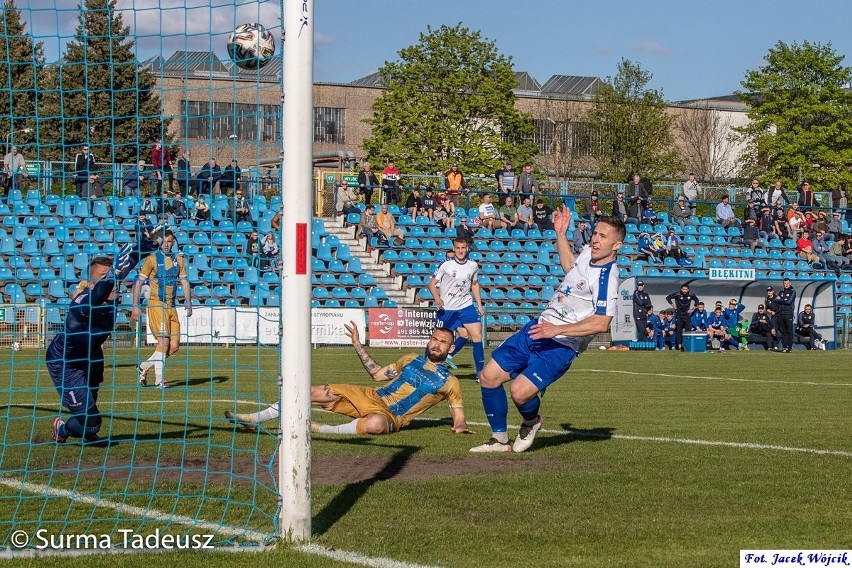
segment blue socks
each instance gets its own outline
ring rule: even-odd
[[[62,437],[68,437],[70,435],[74,437],[81,438],[84,436],[84,423],[85,415],[72,415],[67,421],[67,422],[58,429],[58,434]]]
[[[467,342],[467,338],[463,337],[456,337],[454,344],[454,348],[451,354],[454,357],[460,352]]]
[[[484,358],[484,348],[483,343],[484,342],[481,341],[473,343],[473,357],[476,370],[477,374],[481,373],[483,369],[485,363]]]
[[[493,433],[507,433],[507,427],[508,401],[504,387],[502,385],[494,388],[481,387],[481,393],[484,410],[488,421]]]
[[[540,397],[537,395],[528,401],[520,405],[516,405],[516,406],[524,421],[528,423],[535,421],[539,417],[540,401]]]

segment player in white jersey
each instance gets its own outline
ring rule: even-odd
[[[530,322],[495,349],[481,376],[481,390],[484,409],[493,433],[489,441],[470,450],[474,452],[489,452],[524,451],[529,448],[542,424],[539,393],[561,377],[568,369],[573,361],[588,345],[595,334],[605,332],[615,314],[618,291],[618,268],[614,260],[625,236],[625,226],[620,219],[605,216],[598,219],[590,243],[575,257],[566,233],[570,225],[571,211],[564,206],[555,212],[553,220],[557,238],[556,247],[566,276],[539,318]],[[503,384],[511,380],[511,397],[523,420],[514,444],[509,445],[507,429],[508,402]]]
[[[447,260],[440,265],[433,275],[428,286],[433,296],[436,309],[436,321],[435,326],[449,329],[458,335],[451,353],[455,356],[466,343],[468,338],[473,342],[474,362],[478,381],[484,365],[484,349],[482,341],[481,317],[484,313],[478,280],[478,263],[468,258],[469,248],[466,239],[457,236],[453,242],[453,251],[454,257]],[[446,364],[452,369],[458,368],[449,356]]]

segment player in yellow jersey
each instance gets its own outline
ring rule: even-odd
[[[147,315],[150,329],[157,340],[157,345],[153,354],[138,366],[140,386],[147,386],[147,373],[153,366],[155,373],[155,386],[159,388],[170,388],[164,374],[165,359],[177,352],[180,346],[180,325],[175,304],[178,281],[184,292],[187,318],[192,315],[191,293],[184,259],[171,252],[176,242],[175,234],[170,230],[166,230],[160,250],[146,258],[139,271],[139,275],[133,287],[133,304],[131,319],[138,320],[141,314],[138,307],[140,291],[145,280],[149,280],[150,292],[147,310]]]
[[[362,363],[375,382],[389,382],[385,387],[377,388],[344,384],[332,384],[313,386],[311,390],[311,402],[324,409],[351,417],[352,421],[341,425],[311,424],[311,432],[330,434],[387,434],[399,431],[419,415],[443,400],[448,400],[454,433],[475,433],[468,429],[463,409],[461,388],[458,379],[450,373],[445,361],[453,346],[454,334],[447,328],[434,328],[425,355],[409,354],[386,366],[381,366],[367,353],[360,340],[358,331],[354,321],[344,327]],[[235,414],[227,410],[224,416],[229,420],[253,430],[261,422],[280,416],[280,405],[277,403],[260,412],[251,414]]]

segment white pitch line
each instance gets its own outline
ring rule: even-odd
[[[106,508],[136,516],[153,519],[164,522],[178,524],[211,531],[229,536],[240,537],[253,542],[262,543],[272,535],[265,533],[202,521],[184,516],[171,514],[152,509],[147,509],[123,503],[116,502],[89,495],[52,487],[46,485],[22,481],[6,477],[0,477],[0,485],[4,485],[13,489],[39,495],[66,498],[72,501]]]
[[[819,386],[846,387],[852,387],[852,383],[835,383],[808,381],[791,381],[773,380],[742,378],[734,378],[703,376],[682,375],[655,373],[615,370],[593,369],[583,369],[582,371],[599,373],[634,375],[669,378],[694,379],[699,379],[715,381],[748,382],[775,384],[800,385]]]
[[[434,566],[410,563],[381,557],[370,557],[359,553],[328,548],[320,545],[311,543],[309,544],[298,545],[293,547],[296,551],[322,556],[339,561],[374,568],[439,568]]]

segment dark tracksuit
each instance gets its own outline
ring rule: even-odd
[[[676,330],[675,337],[676,347],[680,348],[683,344],[683,339],[682,337],[684,329],[691,330],[691,310],[698,304],[699,300],[697,296],[691,292],[683,293],[679,291],[668,295],[665,300],[670,304],[674,303],[675,313]]]
[[[794,338],[794,309],[796,298],[796,291],[792,288],[782,288],[776,295],[776,302],[779,307],[778,313],[779,317],[779,326],[778,330],[781,336],[783,345],[785,349],[792,349]]]
[[[637,341],[643,341],[646,337],[646,332],[648,320],[648,309],[652,307],[650,296],[646,293],[637,289],[633,295],[633,317],[637,332]]]

